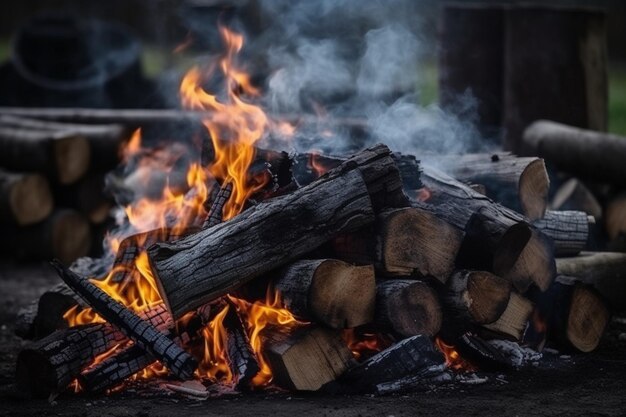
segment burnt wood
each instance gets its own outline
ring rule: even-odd
[[[578,254],[586,248],[589,236],[589,217],[586,212],[576,211],[556,211],[548,210],[544,218],[534,221],[533,225],[543,232],[547,236],[552,239],[554,246],[554,252],[555,256],[574,256]]]
[[[233,303],[228,303],[228,311],[223,321],[223,325],[226,331],[227,337],[226,342],[228,361],[236,388],[241,391],[246,391],[251,389],[251,382],[253,377],[259,372],[260,368],[251,346],[244,324],[239,316]]]
[[[232,183],[229,182],[222,185],[217,193],[206,218],[203,225],[203,228],[209,228],[214,226],[222,222],[223,210],[226,203],[229,199],[231,195],[233,187]]]

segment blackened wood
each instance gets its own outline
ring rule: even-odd
[[[19,173],[7,171],[0,169],[0,224],[14,223],[20,226],[33,224],[43,220],[51,213],[54,203],[48,182],[45,177],[37,174],[27,173]]]
[[[273,286],[279,294],[282,301],[290,312],[306,320],[316,321],[337,329],[342,328],[352,328],[371,322],[374,316],[374,309],[376,293],[375,273],[372,266],[354,266],[338,260],[330,259],[300,260],[285,267],[278,271]]]
[[[586,248],[589,235],[589,217],[586,212],[576,211],[555,211],[549,210],[546,214],[544,218],[534,221],[533,224],[553,241],[555,256],[575,256]]]
[[[222,322],[227,334],[226,349],[229,366],[232,373],[236,388],[241,391],[250,390],[252,378],[259,372],[260,368],[250,344],[250,342],[244,324],[238,314],[234,304],[228,303],[228,311]]]
[[[602,208],[594,195],[585,184],[576,178],[572,178],[559,187],[551,201],[550,205],[550,209],[555,210],[569,210],[582,211],[592,216],[598,221],[603,217],[602,212]]]
[[[202,231],[173,243],[159,243],[149,248],[148,252],[161,294],[174,316],[179,317],[186,312],[212,300],[275,268],[294,260],[318,247],[340,233],[359,228],[373,221],[375,210],[408,204],[402,190],[398,171],[385,146],[379,145],[356,155],[311,184],[289,194],[269,200],[249,209],[227,222]]]
[[[377,286],[375,317],[374,323],[383,330],[391,331],[406,337],[422,334],[422,335],[433,336],[440,330],[442,322],[442,312],[438,297],[434,291],[423,282],[405,279],[390,279],[379,282]]]
[[[513,366],[510,358],[492,346],[477,335],[467,332],[449,343],[453,345],[460,355],[463,358],[480,369],[486,371],[499,371],[509,369]]]
[[[412,392],[420,390],[429,390],[433,388],[453,381],[453,376],[451,372],[446,369],[446,364],[441,365],[436,365],[426,368],[421,371],[411,375],[391,381],[378,384],[375,388],[375,392],[380,395],[391,394],[407,391]]]
[[[505,135],[504,150],[527,154],[522,138],[523,131],[530,124],[539,119],[548,119],[594,130],[605,131],[607,127],[608,82],[607,77],[606,14],[602,9],[538,7],[513,7],[506,11],[505,37],[504,120]],[[559,146],[562,155],[570,154],[571,147]],[[560,76],[562,68],[567,68],[567,77]],[[577,159],[569,158],[570,163],[578,164]],[[597,147],[595,151],[607,155]],[[538,156],[546,157],[540,152]]]
[[[229,182],[222,185],[214,199],[211,208],[203,225],[203,228],[209,228],[214,226],[222,222],[223,209],[226,203],[229,199],[232,193],[233,185],[231,182]]]
[[[92,308],[110,323],[117,327],[136,343],[147,351],[166,366],[176,377],[183,379],[187,379],[191,377],[197,366],[196,361],[176,344],[153,326],[139,317],[120,303],[114,300],[88,280],[79,276],[63,266],[60,262],[54,260],[52,264],[66,284],[83,297]]]

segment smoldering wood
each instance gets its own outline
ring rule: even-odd
[[[433,277],[442,282],[446,281],[455,268],[455,261],[465,233],[435,214],[421,207],[415,207],[386,210],[378,215],[374,225],[350,234],[342,235],[332,241],[332,250],[341,259],[354,263],[375,265],[378,273],[385,276],[405,276],[415,274],[424,277]]]
[[[438,215],[465,231],[466,235],[457,260],[459,266],[471,269],[487,270],[511,281],[521,293],[533,282],[542,289],[547,289],[555,274],[554,258],[551,242],[521,215],[496,203],[449,176],[431,167],[423,165],[421,179],[431,194],[426,207],[435,205]]]
[[[603,217],[603,212],[602,207],[593,193],[579,180],[575,178],[571,178],[558,188],[550,204],[550,210],[567,210],[582,211],[592,216],[598,221]]]
[[[359,228],[374,221],[374,212],[387,207],[407,205],[406,199],[402,191],[399,175],[387,148],[382,144],[359,153],[316,181],[291,193],[256,205],[227,222],[199,232],[173,243],[159,243],[149,248],[148,253],[161,292],[175,318],[212,300],[275,268],[297,259],[341,233]]]
[[[626,145],[625,138],[617,135],[593,131],[546,120],[541,120],[533,123],[524,130],[523,140],[526,146],[535,154],[543,158],[558,169],[576,175],[578,178],[606,182],[619,186],[626,186],[626,168],[623,163],[626,153]]]
[[[263,333],[265,339],[264,346],[264,352],[268,361],[274,377],[274,381],[278,386],[288,389],[302,391],[317,391],[325,384],[335,380],[351,366],[354,360],[351,353],[337,331],[319,327],[306,327],[285,333],[279,329],[271,328],[266,328]]]
[[[5,127],[0,127],[0,165],[10,170],[37,172],[51,176],[62,184],[70,184],[76,181],[86,173],[89,165],[90,149],[88,141],[83,137],[72,133],[35,131]]]
[[[567,258],[561,258],[557,259],[557,270],[559,274],[574,277],[586,284],[593,286],[607,301],[612,308],[617,311],[626,310],[626,254],[617,252],[582,252],[579,256]]]
[[[516,292],[512,292],[505,309],[499,318],[494,322],[482,325],[487,329],[500,335],[505,335],[516,341],[521,341],[533,311],[533,303]]]
[[[532,221],[543,217],[548,204],[548,194],[550,182],[543,159],[533,157],[520,157],[507,153],[450,155],[427,158],[425,162],[436,163],[444,171],[461,182],[477,183],[485,186],[487,196],[503,205],[523,214]]]
[[[579,211],[556,211],[548,210],[544,218],[534,221],[533,225],[539,229],[543,233],[553,240],[554,248],[554,252],[555,256],[575,256],[587,247],[589,235],[589,227],[590,219],[587,213]]]
[[[508,356],[505,355],[478,336],[470,332],[466,332],[454,340],[447,343],[453,345],[459,353],[461,357],[482,370],[489,371],[500,371],[512,368],[512,363]]]
[[[214,226],[222,222],[223,210],[226,203],[229,199],[231,195],[233,187],[232,183],[229,182],[222,185],[219,190],[214,199],[210,209],[206,218],[203,225],[203,228],[209,228]]]
[[[136,314],[128,309],[120,303],[114,300],[103,291],[88,280],[79,276],[63,266],[60,262],[54,260],[52,264],[66,284],[80,295],[93,309],[110,323],[120,329],[131,339],[161,362],[177,377],[181,379],[190,379],[197,366],[195,359],[188,354],[175,343],[149,323],[143,320]]]
[[[408,376],[420,375],[433,367],[444,365],[444,357],[433,345],[429,337],[424,335],[416,335],[405,339],[380,352],[347,371],[341,377],[338,383],[347,385],[351,390],[372,391],[380,384],[392,382]]]
[[[421,335],[433,336],[439,332],[442,324],[442,312],[438,297],[434,290],[423,282],[409,279],[389,279],[380,281],[377,286],[375,316],[374,323],[382,329],[407,337]]]
[[[228,311],[222,322],[227,334],[226,347],[228,362],[235,384],[236,389],[243,391],[248,391],[251,387],[251,382],[254,376],[259,372],[260,368],[251,346],[244,324],[238,314],[234,304],[228,303]]]
[[[276,278],[272,281],[273,287],[279,294],[281,300],[287,309],[295,315],[304,319],[321,323],[336,329],[357,327],[371,322],[374,316],[374,310],[376,294],[375,272],[372,266],[355,266],[335,259],[319,259],[317,260],[300,260],[288,265],[277,272]]]
[[[38,174],[12,172],[0,169],[0,224],[14,223],[20,226],[30,225],[45,219],[52,211],[54,204],[54,200],[50,190],[49,184],[45,177]]]

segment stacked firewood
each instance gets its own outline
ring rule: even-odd
[[[410,155],[393,154],[385,145],[378,145],[347,158],[316,156],[316,168],[301,162],[313,157],[258,150],[257,157],[270,162],[279,186],[263,194],[236,217],[221,223],[221,207],[231,191],[227,183],[213,196],[204,226],[186,231],[161,230],[125,239],[115,260],[114,276],[116,282],[132,279],[132,260],[145,249],[163,302],[137,314],[108,295],[86,277],[104,277],[110,270],[87,258],[67,269],[59,262],[52,263],[65,283],[48,291],[37,302],[20,313],[18,330],[22,336],[40,339],[19,354],[17,369],[18,386],[39,396],[62,391],[75,379],[84,390],[98,391],[115,386],[157,360],[176,378],[190,379],[198,365],[191,346],[207,325],[220,315],[225,333],[229,368],[238,389],[247,389],[260,368],[257,354],[250,344],[250,330],[243,322],[237,300],[258,301],[270,288],[302,325],[294,326],[267,326],[263,331],[261,353],[270,365],[274,385],[294,390],[368,391],[382,393],[418,387],[448,378],[443,357],[432,341],[436,337],[482,370],[511,366],[511,362],[487,341],[501,338],[541,349],[548,340],[564,348],[587,352],[597,347],[609,318],[609,309],[593,280],[602,276],[601,268],[581,266],[578,257],[555,259],[559,255],[574,256],[586,247],[589,221],[588,213],[547,211],[548,178],[541,158],[519,158],[506,154],[465,156],[461,158],[431,158],[423,165]],[[91,307],[105,321],[67,328],[62,313],[75,306]],[[354,355],[352,342],[373,336],[377,340],[376,355]],[[115,348],[115,352],[102,362],[94,363],[96,357]],[[599,275],[589,279],[588,269],[594,268]]]
[[[122,141],[128,137],[127,128],[118,124],[88,125],[50,121],[20,117],[0,113],[0,222],[5,233],[1,248],[4,254],[29,260],[56,257],[67,262],[88,254],[92,246],[101,246],[102,238],[113,202],[104,192],[104,174],[118,164],[118,149]]]

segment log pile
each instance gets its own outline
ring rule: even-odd
[[[18,357],[18,383],[24,390],[40,396],[61,391],[74,379],[84,391],[101,391],[123,384],[127,378],[158,361],[172,378],[187,379],[204,375],[242,391],[272,384],[290,390],[386,393],[419,388],[450,379],[450,353],[436,346],[451,346],[476,368],[488,370],[510,366],[508,360],[488,343],[487,339],[504,339],[523,343],[538,316],[547,324],[546,340],[564,348],[587,352],[597,347],[610,315],[601,293],[605,281],[567,282],[556,274],[578,276],[585,267],[566,264],[561,255],[574,256],[586,248],[589,218],[584,212],[547,210],[544,161],[502,154],[502,170],[491,170],[494,160],[467,165],[469,171],[452,170],[453,176],[421,164],[412,156],[394,154],[384,145],[377,145],[346,158],[321,158],[326,168],[315,173],[286,170],[282,188],[267,193],[230,220],[222,221],[223,206],[233,193],[233,184],[225,182],[213,197],[204,217],[193,223],[202,226],[184,231],[159,231],[129,238],[120,245],[112,274],[76,263],[71,269],[54,260],[53,265],[67,286],[49,291],[47,297],[58,297],[66,308],[91,309],[101,318],[97,323],[68,327],[64,308],[51,309],[44,300],[22,317],[32,325],[23,327],[22,336],[39,338]],[[149,275],[160,299],[148,308],[141,310],[106,293],[109,285],[131,285],[139,273]],[[499,186],[516,197],[504,206],[495,201]],[[454,177],[475,183],[484,178],[487,196]],[[137,267],[134,261],[141,254],[147,256],[149,267]],[[35,325],[45,320],[48,334]],[[268,151],[264,157],[286,158]]]

